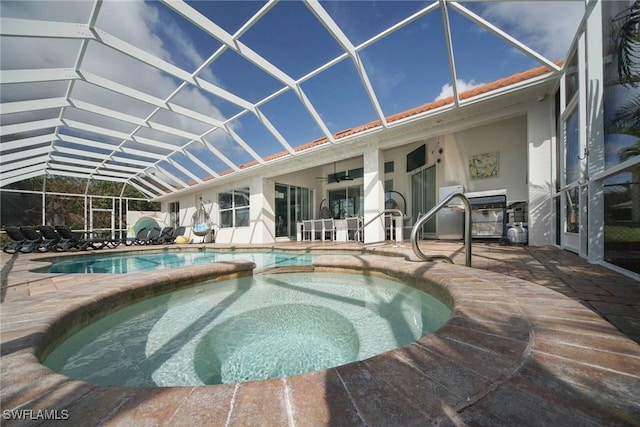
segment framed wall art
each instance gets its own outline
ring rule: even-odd
[[[469,161],[469,175],[471,180],[491,178],[498,177],[499,173],[499,152],[492,152],[470,156]]]

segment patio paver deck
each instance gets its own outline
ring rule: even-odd
[[[177,281],[186,284],[212,274],[244,274],[247,264],[201,267],[126,276],[94,275],[57,275],[29,272],[43,254],[3,256],[0,325],[3,423],[25,425],[53,424],[57,421],[34,417],[46,411],[80,425],[425,425],[640,425],[639,282],[555,248],[513,247],[474,243],[473,270],[459,265],[417,262],[406,246],[378,245],[368,248],[373,253],[342,258],[329,254],[313,261],[316,269],[353,269],[395,276],[443,296],[453,304],[453,316],[443,328],[406,346],[366,360],[326,370],[285,378],[239,384],[196,387],[136,388],[99,386],[67,378],[39,364],[37,357],[54,331],[80,320],[75,314],[89,315],[101,306],[95,301],[107,299],[115,306],[133,292],[141,294]],[[454,254],[456,262],[465,262],[461,244],[424,242],[424,252]],[[286,243],[279,247],[300,249],[347,249],[349,245]],[[381,256],[383,252],[402,254],[409,260]],[[29,421],[11,419],[7,414],[23,414]]]

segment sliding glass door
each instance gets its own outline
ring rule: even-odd
[[[435,206],[436,202],[436,190],[435,186],[436,178],[435,174],[436,170],[435,165],[421,170],[411,176],[411,195],[412,217],[414,223],[423,214]],[[435,233],[436,229],[435,217],[423,226],[422,233]]]
[[[313,201],[313,190],[311,189],[281,184],[276,184],[275,191],[275,226],[276,237],[296,237],[296,223],[308,219],[312,219]]]
[[[364,211],[363,207],[364,199],[362,192],[363,190],[362,186],[353,186],[336,190],[332,190],[328,192],[329,198],[329,208],[334,219],[341,219],[349,217],[364,216]]]

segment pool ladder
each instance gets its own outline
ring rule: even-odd
[[[450,194],[446,197],[438,204],[417,220],[412,229],[411,236],[411,243],[413,251],[421,260],[428,261],[432,261],[438,259],[442,259],[449,263],[453,264],[453,260],[449,256],[443,255],[425,255],[419,247],[417,237],[420,230],[425,223],[434,217],[437,212],[444,207],[455,198],[461,199],[465,206],[465,215],[464,238],[466,262],[466,266],[471,267],[471,260],[472,256],[471,245],[471,206],[469,201],[463,193],[458,192]]]

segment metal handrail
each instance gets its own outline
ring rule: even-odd
[[[381,216],[387,213],[396,213],[400,215],[401,216],[403,216],[403,212],[401,210],[397,209],[384,209],[384,210],[380,212],[370,220],[356,229],[355,233],[354,234],[354,239],[359,242],[359,236],[360,232],[364,230],[367,226],[373,222]]]
[[[418,233],[421,227],[429,220],[441,209],[447,205],[453,198],[460,198],[463,202],[465,206],[465,228],[464,235],[466,262],[466,266],[471,267],[471,259],[472,255],[471,248],[471,206],[469,201],[463,193],[452,193],[447,196],[437,205],[417,220],[412,229],[411,236],[411,243],[413,251],[421,260],[428,261],[432,261],[435,259],[443,259],[453,264],[453,260],[449,257],[444,255],[425,255],[420,249],[417,242]]]

